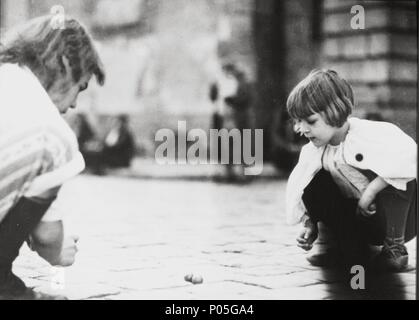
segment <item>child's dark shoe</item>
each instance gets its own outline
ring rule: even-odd
[[[401,244],[394,243],[389,245],[390,244],[385,243],[381,251],[375,258],[373,261],[373,267],[379,271],[396,272],[402,272],[407,268],[408,264],[408,253],[405,245]]]
[[[305,259],[312,265],[318,267],[328,268],[332,268],[339,267],[341,262],[341,258],[338,250],[339,249],[331,247],[333,248],[328,248],[323,252],[317,253],[309,256]]]

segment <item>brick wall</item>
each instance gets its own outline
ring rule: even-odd
[[[356,101],[356,114],[361,115],[370,112],[378,112],[388,120],[397,124],[412,136],[416,137],[417,61],[416,7],[414,1],[358,1],[324,0],[323,27],[324,38],[322,52],[323,57],[322,65],[336,70],[353,85]],[[352,30],[350,22],[353,15],[350,11],[354,4],[361,4],[365,10],[365,29]]]

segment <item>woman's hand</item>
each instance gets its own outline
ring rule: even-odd
[[[71,266],[75,261],[76,254],[78,250],[77,244],[79,237],[75,235],[64,236],[64,227],[62,221],[41,221],[31,234],[29,243],[32,250],[35,251],[43,258],[53,266]]]
[[[75,261],[76,254],[78,250],[77,243],[80,237],[73,235],[65,238],[64,239],[63,244],[60,255],[59,259],[60,260],[56,263],[61,266],[71,266]]]

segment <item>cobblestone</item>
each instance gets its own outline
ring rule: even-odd
[[[298,228],[285,225],[284,208],[285,180],[263,180],[244,185],[217,184],[210,181],[131,179],[124,177],[83,175],[66,184],[60,194],[60,205],[66,209],[66,232],[80,234],[79,251],[76,264],[68,268],[53,268],[24,246],[15,265],[15,271],[30,285],[44,291],[62,293],[73,299],[299,299],[372,299],[379,298],[414,299],[415,289],[415,240],[409,243],[411,271],[394,276],[382,276],[370,281],[375,287],[362,293],[349,289],[341,274],[310,266],[305,259],[305,253],[295,246],[295,236]],[[204,283],[195,285],[184,280],[184,276],[189,273],[203,275]]]

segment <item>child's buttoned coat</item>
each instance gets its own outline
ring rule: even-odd
[[[350,128],[343,144],[343,153],[344,159],[349,165],[362,170],[371,170],[391,185],[400,190],[406,190],[406,186],[407,182],[416,178],[417,164],[417,147],[416,142],[399,128],[393,124],[385,122],[370,121],[353,117],[348,119]],[[298,163],[290,175],[287,186],[286,195],[286,204],[287,222],[290,224],[295,224],[300,222],[306,210],[302,201],[302,196],[304,189],[310,182],[315,175],[322,167],[322,157],[325,146],[317,148],[310,142],[303,147],[301,151]]]

